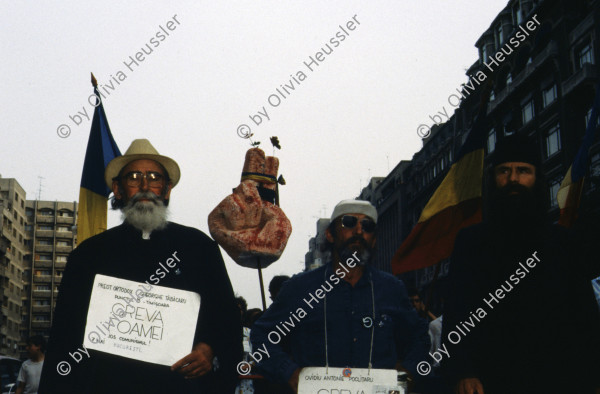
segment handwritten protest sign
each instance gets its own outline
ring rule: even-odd
[[[200,306],[200,295],[193,292],[136,282],[98,274],[95,279],[89,306],[85,331],[84,347],[142,361],[170,366],[191,352]]]
[[[299,378],[299,383],[298,394],[405,394],[404,389],[397,385],[397,370],[377,369],[349,368],[340,368],[308,367],[302,369]]]

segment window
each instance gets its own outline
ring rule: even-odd
[[[513,20],[513,24],[516,26],[521,24],[522,20],[522,13],[521,8],[519,2],[516,2],[513,7],[512,12]]]
[[[31,217],[33,216],[33,209],[29,208],[27,208],[26,211],[26,216]]]
[[[35,276],[49,276],[51,275],[51,271],[47,270],[36,270],[35,272]]]
[[[34,300],[34,305],[37,306],[48,306],[50,305],[50,301],[48,300]]]
[[[50,261],[52,260],[51,255],[43,254],[42,254],[38,256],[38,260],[43,261]]]
[[[533,100],[531,100],[525,104],[522,109],[522,124],[524,125],[532,120],[534,116],[534,107]]]
[[[26,224],[25,227],[25,231],[28,232],[29,232],[33,230],[33,226],[29,224]]]
[[[48,285],[35,285],[35,290],[38,291],[50,291],[50,286]]]
[[[488,134],[487,143],[487,153],[489,154],[493,152],[495,148],[496,140],[496,134],[495,129],[492,128]]]
[[[596,154],[592,156],[591,160],[590,171],[590,175],[591,183],[593,188],[600,188],[600,153],[596,153]]]
[[[556,198],[558,190],[559,190],[561,182],[561,178],[555,178],[555,179],[551,181],[549,185],[550,201],[551,208],[554,208],[558,206],[557,198]]]
[[[593,49],[591,43],[588,43],[588,44],[581,48],[577,53],[578,63],[579,68],[582,68],[585,63],[594,64],[593,57]]]
[[[71,245],[67,242],[69,241],[57,241],[57,246],[63,246],[67,247]]]
[[[50,239],[39,239],[38,244],[39,245],[50,245],[51,247],[52,243],[52,240]]]
[[[557,99],[557,91],[555,83],[554,85],[543,91],[542,95],[543,99],[543,108],[545,108]]]
[[[73,213],[69,211],[62,211],[58,214],[62,217],[73,217]]]
[[[65,232],[69,231],[69,227],[61,226],[60,225],[57,229],[58,232]]]
[[[62,262],[66,263],[67,261],[67,256],[59,255],[57,256],[56,257],[56,262]]]
[[[587,130],[587,127],[591,118],[592,110],[592,108],[590,108],[587,112],[585,116],[585,126]],[[598,116],[599,120],[600,118],[600,113]]]
[[[48,209],[45,209],[40,211],[40,215],[45,216],[54,216],[54,212],[53,211]]]
[[[546,138],[546,157],[549,157],[560,151],[561,147],[560,138],[560,130],[558,124],[548,131]]]
[[[503,33],[502,24],[500,23],[496,26],[495,31],[495,41],[496,47],[498,50],[504,41],[504,37]]]
[[[38,228],[39,230],[46,231],[51,231],[53,230],[53,226],[49,225],[39,225]]]

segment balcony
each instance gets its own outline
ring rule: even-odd
[[[592,82],[596,80],[597,74],[595,65],[587,63],[585,63],[581,69],[577,71],[572,75],[567,80],[562,83],[562,87],[563,97],[569,94],[586,81]]]
[[[37,244],[36,246],[35,244],[35,251],[40,252],[52,252],[53,247],[50,245]]]
[[[73,237],[73,232],[71,231],[58,231],[55,233],[57,238],[67,238],[72,239]]]
[[[34,290],[33,293],[33,297],[38,298],[49,298],[51,295],[51,291],[49,290]]]
[[[52,276],[50,275],[34,275],[33,278],[34,283],[51,283],[52,281]]]
[[[33,305],[33,312],[36,313],[50,313],[51,311],[51,306],[49,305]]]
[[[53,264],[52,265],[52,261],[46,260],[36,260],[34,266],[34,268],[52,268]]]
[[[54,218],[55,220],[54,216],[41,215],[37,215],[36,219],[37,223],[48,224],[52,224],[55,222]]]
[[[70,253],[73,249],[73,247],[71,246],[56,246],[55,251],[58,253]]]
[[[53,238],[54,234],[54,231],[52,230],[36,230],[36,232],[35,234],[37,238]]]
[[[33,321],[31,322],[32,328],[50,328],[51,326],[51,322],[49,321]]]
[[[60,224],[75,224],[75,222],[74,217],[67,217],[60,216],[56,217],[56,222]]]

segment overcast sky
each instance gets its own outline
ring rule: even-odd
[[[91,93],[90,72],[94,72],[104,96],[104,106],[113,135],[123,154],[133,139],[148,138],[160,153],[174,158],[182,169],[182,179],[171,195],[170,220],[208,232],[207,215],[238,184],[246,150],[251,144],[237,135],[238,125],[248,125],[267,154],[273,153],[268,137],[278,135],[283,150],[276,152],[287,185],[280,188],[281,206],[294,228],[283,257],[264,271],[266,284],[275,275],[301,272],[310,236],[314,236],[317,217],[329,216],[338,200],[356,197],[370,176],[386,176],[400,160],[410,160],[423,144],[415,131],[420,124],[432,124],[428,117],[447,105],[448,96],[467,79],[465,72],[478,57],[474,44],[508,1],[429,0],[431,1],[324,1],[157,2],[83,1],[0,2],[1,46],[0,122],[2,154],[0,173],[4,178],[16,178],[31,199],[36,199],[42,176],[41,200],[77,201],[85,151],[90,130],[93,108],[87,100]],[[250,307],[260,307],[257,271],[238,266],[223,252],[234,290],[247,299]],[[333,51],[316,64],[308,64],[328,42]],[[249,116],[266,110],[267,115],[258,126]],[[120,214],[109,212],[109,228],[120,223]],[[151,53],[132,63],[142,48]]]

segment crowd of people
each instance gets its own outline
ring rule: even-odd
[[[370,265],[376,250],[378,213],[374,206],[367,201],[341,200],[334,208],[325,234],[332,259],[319,268],[290,277],[276,276],[268,286],[273,303],[266,310],[248,309],[244,297],[235,296],[217,243],[198,230],[165,220],[171,192],[181,178],[177,162],[157,152],[148,140],[135,140],[125,154],[109,162],[104,178],[114,194],[113,207],[122,211],[124,223],[83,242],[71,253],[62,282],[42,371],[39,393],[264,393],[297,393],[304,367],[345,367],[404,371],[408,377],[409,393],[507,394],[598,393],[600,389],[600,316],[589,281],[600,274],[597,249],[598,222],[584,217],[572,232],[546,222],[543,176],[536,149],[525,140],[514,137],[498,143],[485,184],[483,222],[458,233],[439,317],[428,309],[416,289],[407,289],[401,280]],[[69,374],[57,374],[57,366],[83,343],[96,274],[148,284],[147,262],[170,254],[177,250],[177,270],[160,279],[160,286],[199,294],[201,300],[190,353],[169,367],[88,348],[90,357],[74,365]],[[426,361],[434,368],[425,374],[420,366]],[[251,370],[239,371],[240,361],[248,364]]]

